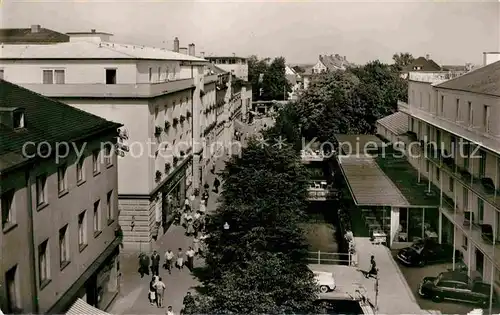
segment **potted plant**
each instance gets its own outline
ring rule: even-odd
[[[162,175],[161,171],[157,170],[155,174],[155,178],[157,182],[161,180]]]
[[[173,165],[176,166],[179,160],[180,159],[176,156],[174,156],[173,159]]]
[[[180,123],[183,124],[186,118],[184,115],[181,115],[180,118]]]
[[[187,119],[191,118],[191,112],[189,111],[187,111],[186,115]]]
[[[178,118],[174,118],[173,121],[173,126],[176,127],[178,125],[179,121],[179,119]]]
[[[158,136],[156,137],[160,136],[162,131],[163,131],[161,127],[160,126],[156,126],[155,129],[155,133],[154,131],[155,136]]]
[[[171,168],[171,164],[167,162],[166,164],[165,162],[165,173],[168,174],[170,172]]]
[[[164,130],[167,131],[170,127],[171,125],[169,121],[165,121]]]

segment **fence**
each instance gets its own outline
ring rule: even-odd
[[[314,252],[308,252],[308,262],[311,264],[339,265],[352,265],[355,263],[353,260],[352,254],[344,253],[336,253],[316,251]]]

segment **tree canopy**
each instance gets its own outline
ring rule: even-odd
[[[248,59],[249,73],[249,80],[252,84],[253,98],[255,100],[282,100],[287,99],[288,92],[291,92],[291,87],[286,77],[285,73],[286,63],[285,58],[281,57],[276,57],[272,62],[270,58],[259,59],[257,56],[253,55]]]
[[[231,158],[221,175],[223,179],[223,189],[218,209],[208,217],[207,230],[210,236],[207,241],[205,278],[201,279],[205,288],[204,293],[199,297],[195,313],[240,314],[258,314],[309,313],[315,310],[314,302],[317,296],[318,289],[313,276],[307,266],[307,256],[308,246],[302,230],[299,225],[303,218],[306,205],[308,174],[292,145],[286,144],[265,146],[255,140],[251,140],[240,156]],[[227,230],[222,227],[227,222],[229,226]]]
[[[394,66],[396,71],[402,71],[405,67],[409,65],[414,61],[414,57],[410,53],[406,52],[407,53],[400,53],[394,54],[392,58],[394,62]]]

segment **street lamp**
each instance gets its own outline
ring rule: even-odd
[[[223,227],[224,229],[225,230],[229,230],[230,226],[226,221]]]

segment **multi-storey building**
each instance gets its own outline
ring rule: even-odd
[[[231,56],[205,56],[203,53],[202,57],[213,63],[218,67],[224,70],[229,72],[236,77],[245,81],[248,81],[248,67],[247,58],[239,57],[234,54]]]
[[[51,314],[64,313],[78,297],[104,310],[118,293],[118,269],[117,258],[120,240],[115,234],[118,222],[117,156],[112,153],[120,125],[52,100],[0,79],[0,188],[2,224],[0,235],[0,308],[7,313],[44,313]]]
[[[200,136],[201,116],[196,114],[203,107],[202,96],[205,92],[204,71],[207,60],[158,48],[121,44],[110,42],[112,35],[93,31],[85,33],[71,33],[69,42],[46,45],[3,45],[0,49],[0,65],[5,79],[51,98],[55,98],[75,107],[110,120],[124,123],[119,143],[119,185],[118,189],[120,220],[124,233],[125,245],[146,250],[154,239],[166,230],[172,218],[172,211],[183,203],[186,194],[191,194],[196,188],[200,188],[199,169],[202,142]],[[191,51],[194,56],[194,45],[190,45]]]
[[[420,142],[418,150],[423,154],[410,154],[408,159],[415,169],[426,178],[429,186],[438,187],[439,205],[438,224],[437,228],[439,241],[453,244],[462,254],[454,256],[457,261],[462,256],[471,276],[479,277],[493,284],[497,290],[500,284],[500,247],[496,244],[500,235],[500,201],[499,197],[500,179],[500,126],[495,122],[500,114],[500,62],[495,62],[455,78],[448,77],[450,73],[422,72],[409,74],[408,104],[400,102],[398,115],[403,115],[407,121],[410,137]],[[401,134],[395,135],[387,124],[378,124],[379,134],[389,134],[393,139],[401,138]],[[437,150],[433,147],[435,142]]]

